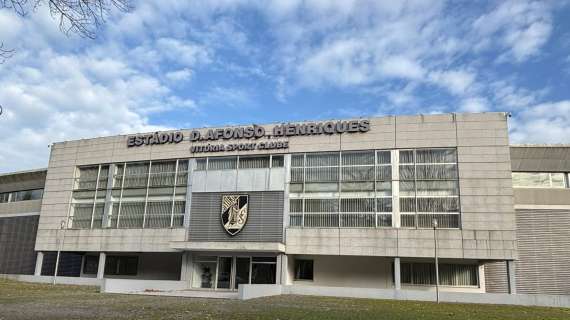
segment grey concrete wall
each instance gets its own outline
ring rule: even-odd
[[[539,206],[558,206],[565,205],[570,207],[570,189],[553,189],[531,188],[514,188],[514,200],[516,206],[524,206],[528,207]]]
[[[32,171],[19,172],[4,174],[0,174],[0,193],[7,192],[25,190],[36,189],[43,188],[45,183],[46,175],[47,170],[30,170]]]
[[[248,169],[230,170],[195,171],[193,174],[193,183],[192,188],[193,192],[233,192],[245,190],[248,191],[283,191],[285,187],[285,170],[282,166],[281,168]]]
[[[0,274],[34,274],[36,255],[34,248],[39,216],[34,214],[33,216],[18,216],[14,217],[0,218]]]
[[[287,257],[290,261],[289,265],[292,283],[296,285],[347,287],[378,288],[389,288],[393,287],[392,278],[392,271],[391,267],[392,259],[377,257],[341,256],[319,256],[298,255]],[[294,279],[294,259],[309,259],[313,260],[313,267],[314,277],[313,281],[299,280]]]
[[[10,216],[17,216],[25,214],[28,215],[39,215],[40,213],[42,200],[27,200],[29,201],[24,201],[5,203],[0,203],[0,218]]]
[[[512,162],[512,171],[545,172],[570,172],[570,146],[566,145],[567,146],[530,146],[521,145],[519,146],[512,146],[510,150]]]
[[[223,229],[220,216],[221,215],[222,199],[223,193],[192,193],[192,207],[190,217],[190,225],[188,235],[188,241],[217,241],[240,242],[248,241],[261,242],[283,242],[283,192],[278,191],[262,192],[255,192],[241,191],[240,194],[247,194],[249,198],[248,206],[249,210],[247,222],[243,229],[237,235],[231,236]]]
[[[434,147],[458,147],[462,217],[462,230],[442,234],[442,245],[451,256],[478,259],[511,259],[516,257],[515,229],[510,170],[510,156],[508,142],[506,116],[501,113],[451,114],[370,118],[370,132],[338,135],[301,136],[282,139],[289,141],[290,148],[279,152],[284,153],[329,151]],[[103,163],[227,155],[280,153],[264,150],[190,154],[189,149],[194,143],[184,141],[178,144],[145,146],[127,149],[127,136],[119,136],[53,143],[39,225],[37,250],[47,250],[54,247],[56,234],[61,220],[67,218],[73,183],[73,174],[76,166]],[[349,230],[337,231],[333,229],[322,233],[318,231],[287,231],[287,242],[291,244],[291,252],[326,254],[330,251],[329,241],[338,243],[343,235],[355,236],[354,245],[346,245],[341,254],[360,254],[389,255],[397,249],[400,254],[427,256],[432,253],[425,230],[400,230],[397,245],[393,239],[394,231],[373,230],[362,237]],[[68,241],[79,245],[69,250],[86,250],[98,247],[108,248],[92,250],[128,250],[153,251],[168,250],[168,241],[183,241],[185,237],[179,238],[177,231],[167,230],[161,237],[151,238],[152,231],[137,237],[140,231],[118,230],[118,234],[104,230],[88,230],[68,234],[75,240]],[[119,240],[112,246],[102,245],[101,241],[113,242],[114,240],[101,240],[108,235],[117,235]],[[374,249],[370,243],[386,243],[386,249]],[[124,234],[127,239],[128,246],[121,245],[120,237]],[[220,143],[245,142],[228,140]],[[263,125],[268,131],[273,125]],[[314,236],[324,236],[319,239],[310,239]],[[183,130],[187,138],[190,131]],[[268,141],[266,137],[256,142]]]

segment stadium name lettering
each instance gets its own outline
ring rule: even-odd
[[[369,120],[352,120],[350,121],[332,121],[317,123],[287,124],[275,125],[268,133],[264,127],[256,125],[244,127],[233,127],[214,129],[209,129],[204,132],[197,130],[190,131],[189,142],[209,142],[221,140],[255,139],[266,138],[281,138],[301,136],[330,135],[348,133],[362,133],[370,131],[370,124]],[[127,147],[137,147],[146,145],[169,144],[176,144],[185,140],[184,133],[180,131],[173,132],[157,132],[148,134],[136,135],[127,137]],[[243,143],[241,144],[229,144],[224,146],[224,151],[246,150],[239,147],[244,148],[253,143]],[[265,143],[259,143],[255,148],[265,148]],[[206,148],[206,146],[193,146],[192,149],[197,149]],[[195,151],[198,152],[212,152],[210,151]],[[209,145],[212,147],[221,145]]]

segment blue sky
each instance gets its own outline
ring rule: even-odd
[[[0,9],[0,41],[17,51],[13,57],[0,66],[0,103],[5,110],[0,119],[0,172],[46,167],[49,155],[48,145],[53,142],[81,138],[164,129],[400,114],[505,111],[514,114],[510,121],[511,141],[515,143],[570,143],[570,6],[568,1],[349,1],[235,1],[136,1],[130,13],[112,12],[95,40],[63,35],[44,6],[23,19],[5,9]]]

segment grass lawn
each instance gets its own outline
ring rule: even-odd
[[[126,295],[110,294],[100,294],[97,288],[89,287],[24,283],[0,279],[0,320],[15,319],[233,319],[367,319],[457,319],[570,319],[570,309],[463,304],[439,304],[424,302],[312,297],[304,296],[282,296],[257,299],[246,301]]]

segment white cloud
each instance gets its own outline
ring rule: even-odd
[[[473,113],[489,111],[489,108],[488,103],[486,99],[478,97],[473,97],[475,98],[468,98],[463,100],[460,105],[459,110],[463,112],[475,112]]]
[[[190,80],[192,76],[192,71],[187,68],[183,68],[185,69],[174,70],[176,71],[171,71],[166,73],[165,76],[168,80],[175,82],[182,82]]]
[[[570,143],[570,100],[564,100],[556,102],[549,102],[536,105],[522,111],[514,114],[514,118],[510,121],[511,129],[511,141],[517,143]]]
[[[473,22],[474,29],[480,38],[476,42],[483,42],[489,45],[495,43],[506,51],[499,57],[499,61],[506,62],[514,60],[516,62],[522,62],[535,55],[539,54],[540,50],[549,39],[552,29],[551,4],[547,1],[530,1],[511,0],[507,1],[501,1],[498,6],[488,13],[483,15]]]
[[[455,95],[462,95],[466,93],[474,83],[476,78],[475,74],[471,72],[466,71],[462,70],[451,70],[447,71],[435,71],[429,74],[429,80],[435,84],[446,89],[451,93]]]

